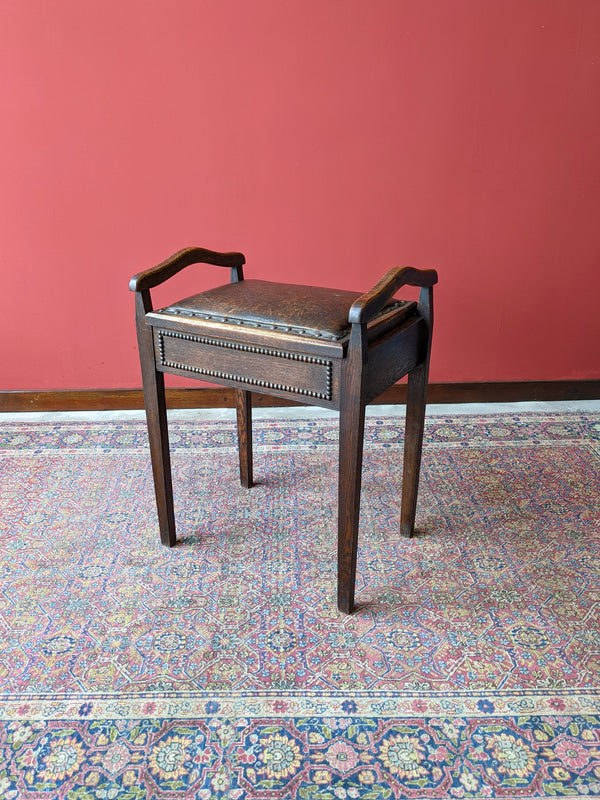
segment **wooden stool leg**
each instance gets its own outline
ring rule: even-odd
[[[354,601],[361,487],[365,410],[363,394],[364,375],[363,370],[363,356],[365,340],[365,330],[363,326],[353,325],[348,354],[342,372],[339,438],[338,538],[338,607],[341,612],[348,614],[354,610]]]
[[[413,536],[417,501],[426,405],[426,399],[428,376],[428,363],[424,362],[418,366],[409,373],[408,382],[403,474],[401,518],[401,534],[408,537]]]
[[[246,488],[250,488],[253,484],[253,464],[252,441],[252,412],[251,391],[241,390],[235,389],[235,395],[237,422],[239,455],[240,477],[241,485]]]
[[[164,374],[155,370],[152,333],[144,327],[144,304],[149,302],[142,292],[135,298],[138,305],[138,340],[143,384],[144,398],[148,431],[161,541],[164,546],[173,547],[176,543],[176,532],[173,503],[173,496],[166,407],[164,383]]]
[[[156,501],[159,521],[161,544],[170,547],[174,546],[176,542],[176,534],[173,501],[173,496],[164,385],[164,377],[162,373],[155,372],[152,367],[152,374],[143,374],[151,371],[150,367],[142,370],[144,390],[144,397],[151,455]]]
[[[362,402],[342,403],[340,415],[338,520],[338,609],[347,615],[353,611],[355,586],[358,535],[360,507],[362,461],[365,411]]]

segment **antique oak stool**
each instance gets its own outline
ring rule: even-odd
[[[191,377],[235,388],[241,483],[247,489],[252,485],[251,391],[339,410],[338,607],[345,614],[353,611],[356,567],[365,406],[407,373],[408,386],[401,516],[401,533],[409,537],[413,534],[421,456],[432,326],[432,287],[437,281],[436,271],[403,267],[393,268],[366,294],[242,278],[245,259],[241,253],[218,253],[197,247],[181,250],[157,266],[133,276],[128,287],[135,292],[137,331],[161,542],[171,548],[176,539],[164,382],[164,372]],[[191,264],[200,262],[230,268],[230,283],[193,296],[159,310],[153,310],[149,291]],[[421,287],[419,302],[393,299],[398,289],[406,284]]]

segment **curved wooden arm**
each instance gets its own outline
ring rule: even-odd
[[[245,261],[243,254],[234,252],[230,253],[221,253],[197,247],[190,247],[179,251],[156,266],[135,275],[130,280],[129,287],[130,291],[145,291],[157,286],[170,278],[186,267],[195,263],[206,263],[218,266],[233,268],[241,268]]]
[[[409,267],[395,267],[388,271],[372,289],[358,298],[350,308],[349,317],[349,323],[366,323],[382,309],[390,301],[397,290],[404,285],[417,286],[423,288],[430,288],[438,281],[436,270],[421,270]]]

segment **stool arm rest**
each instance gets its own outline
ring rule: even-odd
[[[245,261],[243,254],[234,252],[230,253],[221,253],[197,247],[190,247],[179,251],[156,266],[135,275],[131,278],[129,285],[130,291],[145,291],[157,286],[170,278],[189,265],[196,263],[206,263],[222,267],[241,268]]]
[[[424,288],[431,288],[438,280],[437,272],[433,270],[422,270],[409,267],[395,267],[388,271],[373,288],[358,298],[350,308],[349,317],[349,323],[366,323],[376,315],[386,304],[390,302],[394,294],[404,285],[409,285]]]

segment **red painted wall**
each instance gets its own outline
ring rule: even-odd
[[[246,252],[248,276],[367,290],[387,268],[399,264],[437,268],[440,272],[432,381],[540,380],[600,378],[600,178],[600,2],[594,0],[164,0],[0,0],[0,204],[2,293],[0,390],[129,387],[140,385],[133,319],[133,298],[127,290],[129,276],[189,244]],[[216,267],[175,279],[172,292],[158,294],[163,301],[222,280]]]

